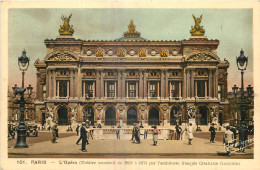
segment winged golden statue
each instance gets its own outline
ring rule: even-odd
[[[59,33],[61,35],[72,35],[74,33],[74,29],[71,27],[73,27],[72,25],[70,26],[69,22],[72,15],[72,13],[68,18],[63,16],[63,14],[61,18],[63,20],[64,24],[60,26]]]
[[[193,15],[192,14],[195,24],[194,28],[193,26],[191,26],[191,30],[190,32],[192,36],[203,36],[205,32],[205,29],[204,31],[203,26],[200,26],[200,24],[202,19],[202,15],[201,14],[200,18],[197,18]]]

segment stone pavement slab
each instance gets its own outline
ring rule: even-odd
[[[41,154],[67,154],[65,155],[74,154],[127,154],[127,153],[132,154],[176,154],[211,154],[224,153],[225,151],[222,142],[211,143],[207,140],[199,138],[193,138],[192,145],[188,145],[188,139],[182,140],[159,140],[157,146],[153,146],[153,140],[142,140],[141,144],[137,144],[133,143],[129,140],[90,140],[90,144],[86,146],[87,152],[81,152],[81,142],[78,146],[76,143],[78,136],[72,136],[64,138],[58,139],[58,143],[53,144],[49,141],[42,142],[29,145],[29,148],[24,148],[20,149],[10,148],[8,150],[9,154],[13,155],[18,154],[30,154],[34,155]],[[247,149],[245,153],[253,153],[253,149]]]

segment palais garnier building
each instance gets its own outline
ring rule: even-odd
[[[227,71],[230,63],[226,60],[222,61],[217,54],[219,40],[210,40],[204,35],[205,31],[200,24],[202,17],[194,19],[195,23],[191,30],[187,29],[191,34],[188,40],[175,41],[151,40],[142,37],[140,32],[136,31],[136,27],[132,19],[122,37],[114,40],[80,40],[73,37],[73,28],[69,23],[71,17],[62,17],[64,23],[60,26],[59,35],[56,39],[48,39],[44,40],[46,47],[46,55],[43,60],[36,60],[34,65],[37,70],[37,88],[35,104],[35,122],[41,124],[45,122],[49,124],[53,122],[62,125],[76,124],[87,121],[93,125],[100,123],[104,126],[114,126],[120,123],[127,126],[137,123],[141,123],[145,126],[155,125],[170,126],[178,124],[182,125],[196,119],[201,126],[214,122],[221,124],[228,121]]]

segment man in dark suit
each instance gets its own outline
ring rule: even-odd
[[[211,133],[211,137],[210,142],[215,143],[215,140],[214,142],[216,133],[214,126],[214,123],[212,123],[212,124],[209,129],[209,130]]]
[[[86,152],[86,148],[87,136],[87,132],[85,128],[86,124],[84,123],[83,123],[80,129],[80,134],[81,132],[80,136],[82,140],[82,152]]]
[[[240,151],[244,152],[246,151],[244,151],[248,141],[248,130],[246,126],[245,122],[242,122],[242,123],[239,129],[239,145]]]

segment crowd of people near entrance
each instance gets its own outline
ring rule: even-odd
[[[245,152],[245,148],[247,147],[248,143],[248,136],[249,132],[247,128],[245,123],[242,122],[240,127],[237,129],[234,127],[227,126],[223,138],[223,142],[228,156],[232,153],[232,148],[238,148],[240,152]],[[175,126],[175,128],[170,130],[169,140],[184,140],[186,135],[188,139],[188,145],[192,145],[193,135],[193,125],[190,123],[182,129],[182,127],[178,125]],[[86,152],[86,143],[88,146],[90,137],[93,141],[94,129],[88,127],[90,126],[83,122],[81,126],[77,125],[75,129],[77,136],[80,136],[76,142],[77,146],[81,140],[81,148],[82,152]],[[141,143],[141,135],[144,135],[144,139],[147,139],[148,130],[143,130],[144,134],[141,134],[140,128],[143,128],[143,126],[138,124],[139,123],[134,123],[133,125],[131,141],[134,143],[139,144]],[[53,127],[48,127],[47,129],[52,132],[52,143],[57,143],[57,139],[59,136],[58,129],[57,125],[53,125]],[[156,126],[152,126],[153,130],[152,129],[153,141],[153,146],[157,146],[158,142],[158,136],[160,131]],[[215,143],[216,132],[216,128],[214,127],[215,123],[212,123],[209,129],[210,135],[210,143]],[[117,128],[116,133],[117,139],[120,139],[120,130],[121,126]],[[73,131],[70,124],[66,132]],[[240,138],[237,142],[237,135]]]

